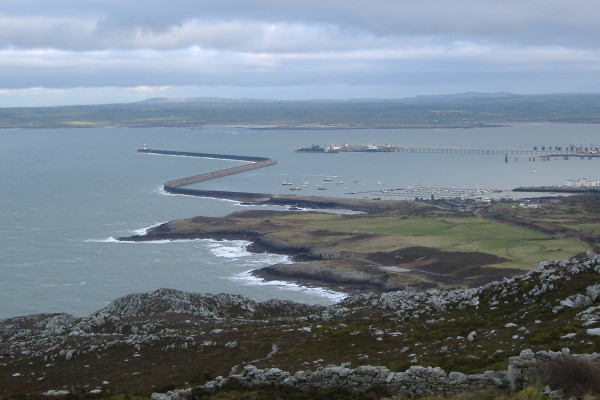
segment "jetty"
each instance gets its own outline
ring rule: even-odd
[[[193,184],[277,164],[275,160],[264,157],[258,157],[203,153],[162,150],[154,150],[145,146],[137,150],[138,153],[162,155],[194,157],[241,161],[248,163],[243,165],[191,176],[167,181],[163,186],[166,193],[226,199],[252,203],[256,204],[287,205],[308,208],[320,208],[347,209],[365,212],[377,212],[404,207],[402,202],[387,200],[375,200],[311,196],[285,195],[278,195],[263,193],[206,190],[185,187]]]
[[[307,153],[312,153],[316,152],[325,153],[338,153],[342,152],[346,153],[359,152],[387,152],[414,153],[478,154],[497,155],[514,155],[529,156],[531,161],[537,157],[543,160],[548,160],[551,158],[560,158],[567,159],[571,157],[589,158],[600,157],[600,146],[592,145],[585,146],[572,144],[568,146],[534,146],[533,149],[489,149],[455,148],[451,147],[445,148],[432,148],[400,147],[388,144],[382,145],[358,145],[342,144],[341,146],[335,145],[331,145],[322,147],[317,145],[310,147],[303,147],[296,150],[296,152]]]
[[[534,147],[534,149],[474,149],[452,148],[396,148],[396,152],[413,153],[438,153],[461,154],[478,154],[501,155],[524,155],[543,158],[560,157],[572,157],[576,156],[584,158],[587,157],[600,157],[600,153],[596,150],[583,150],[579,148],[569,148],[555,147],[543,148]]]
[[[532,192],[555,193],[567,193],[571,194],[600,193],[600,187],[584,187],[562,186],[531,186],[527,187],[518,187],[511,190],[517,192]]]
[[[157,150],[151,149],[145,146],[137,151],[141,153],[163,155],[219,159],[246,162],[246,164],[242,165],[210,172],[177,179],[171,180],[164,183],[163,188],[168,193],[221,198],[244,201],[253,201],[270,199],[271,195],[263,193],[234,192],[226,191],[214,191],[186,188],[185,186],[244,172],[277,164],[275,160],[263,157],[203,153],[162,150]]]

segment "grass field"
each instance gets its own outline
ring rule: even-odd
[[[307,213],[294,215],[294,219],[306,220],[301,229],[305,232],[316,231],[325,231],[372,234],[373,237],[339,246],[342,250],[353,251],[389,251],[418,246],[450,251],[481,252],[509,259],[507,263],[499,264],[494,266],[524,269],[533,269],[543,260],[568,258],[588,250],[588,246],[573,238],[557,238],[527,229],[475,217],[453,217],[448,215],[423,217],[360,215],[350,217],[328,214]],[[302,232],[296,232],[298,239],[307,238]]]
[[[570,229],[577,230],[578,230],[585,233],[596,234],[600,234],[600,225],[599,221],[594,223],[581,223],[577,224],[567,223],[559,223],[559,225],[563,226]]]

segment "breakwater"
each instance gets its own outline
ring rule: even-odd
[[[243,165],[191,176],[172,180],[164,183],[163,187],[166,192],[174,194],[180,194],[207,197],[216,197],[220,198],[244,201],[265,201],[271,198],[271,194],[259,193],[206,190],[185,188],[185,186],[226,176],[246,172],[252,170],[269,166],[277,163],[275,160],[263,157],[243,156],[206,153],[160,150],[149,149],[145,146],[138,150],[139,153],[206,158],[240,161],[248,163]]]
[[[559,187],[555,186],[540,186],[538,187],[519,187],[512,189],[512,191],[519,192],[537,192],[560,193],[581,194],[588,193],[600,193],[600,187],[573,187],[563,186]]]
[[[360,199],[289,195],[277,195],[264,193],[206,190],[189,188],[185,187],[193,184],[276,164],[275,160],[263,157],[242,156],[217,154],[159,150],[149,149],[145,146],[137,151],[139,153],[221,159],[247,162],[247,164],[182,178],[171,180],[163,184],[164,190],[169,193],[205,197],[219,198],[259,204],[290,205],[309,208],[321,208],[346,209],[364,212],[377,212],[402,207],[400,202],[388,200],[372,200]]]

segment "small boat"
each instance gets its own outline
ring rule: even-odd
[[[301,187],[299,186],[295,186],[297,187],[293,187],[288,190],[301,190]]]
[[[292,185],[292,183],[293,182],[289,181],[284,180],[282,183],[282,185]]]
[[[333,179],[329,178],[325,178],[324,181],[327,182],[331,181]]]
[[[327,188],[322,187],[318,187],[318,190],[327,190]]]

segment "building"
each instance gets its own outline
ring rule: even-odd
[[[568,179],[566,182],[567,186],[574,187],[600,187],[600,181],[598,180],[589,180],[585,178],[581,178],[577,179]]]

